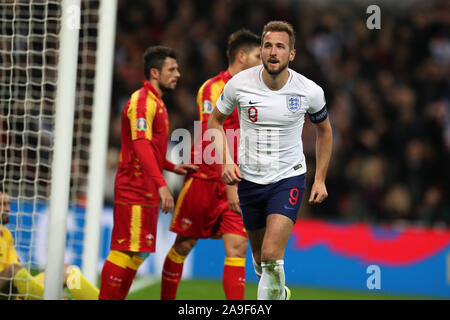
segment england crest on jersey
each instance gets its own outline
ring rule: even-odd
[[[286,96],[286,100],[287,108],[290,112],[295,113],[300,110],[300,105],[301,107],[300,101],[300,97],[298,96]]]

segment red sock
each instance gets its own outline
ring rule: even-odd
[[[140,255],[135,255],[128,261],[126,271],[126,277],[125,277],[121,287],[121,293],[122,299],[125,299],[129,291],[135,277],[140,266],[145,260],[147,257],[147,255],[144,257]]]
[[[125,300],[126,297],[129,291],[137,272],[137,270],[134,270],[128,267],[126,269],[126,274],[124,279],[123,280],[122,285],[120,289],[120,300]]]
[[[175,300],[179,283],[181,279],[183,269],[185,256],[180,255],[172,248],[169,252],[165,260],[162,272],[161,291],[161,300]]]
[[[99,300],[124,300],[121,290],[122,285],[127,276],[127,272],[126,268],[119,266],[108,260],[106,260],[102,270],[101,279],[101,283],[99,296]]]
[[[227,300],[244,300],[245,284],[245,258],[231,257],[226,257],[225,262],[223,274],[223,286],[225,294]]]

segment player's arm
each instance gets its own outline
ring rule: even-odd
[[[165,159],[164,168],[164,169],[180,175],[184,175],[198,171],[199,167],[195,165],[189,164],[180,164],[176,165],[169,161],[170,160]]]
[[[242,177],[238,166],[234,163],[233,159],[230,154],[223,126],[224,121],[227,119],[228,115],[222,113],[216,106],[213,110],[208,120],[208,132],[214,145],[217,157],[222,164],[222,177],[225,182],[230,185],[236,184],[237,182],[241,181]]]
[[[229,207],[230,210],[237,213],[242,214],[241,209],[239,205],[239,198],[237,190],[237,185],[226,185],[226,190],[227,200]]]
[[[315,123],[316,131],[316,169],[314,181],[309,199],[309,203],[319,203],[326,199],[328,195],[325,183],[326,176],[332,152],[332,129],[328,118],[319,123]]]
[[[136,156],[137,156],[144,171],[149,178],[156,184],[160,198],[162,211],[166,213],[172,211],[174,207],[174,200],[159,168],[154,149],[151,145],[151,141],[153,137],[153,121],[155,117],[157,109],[157,104],[155,100],[151,99],[147,99],[147,95],[146,91],[141,89],[133,94],[129,102],[129,107],[127,112],[127,116],[130,123],[132,143],[132,147]]]
[[[325,184],[326,175],[332,151],[332,131],[328,116],[324,92],[319,86],[315,86],[311,96],[309,96],[309,105],[308,114],[309,118],[316,128],[316,169],[314,181],[309,199],[309,203],[319,203],[326,199],[328,195]]]
[[[161,210],[165,213],[173,211],[174,207],[174,200],[172,195],[162,174],[158,168],[158,164],[149,140],[143,139],[133,140],[133,148],[135,153],[139,159],[143,169],[156,185],[158,189],[158,193],[160,197],[161,203]]]

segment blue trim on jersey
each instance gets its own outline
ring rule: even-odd
[[[239,203],[242,213],[244,225],[247,230],[257,230],[266,227],[266,219],[269,214],[280,214],[288,217],[295,223],[302,199],[306,184],[305,181],[306,174],[300,175],[284,179],[272,184],[264,185],[251,182],[243,179],[238,186]]]
[[[327,109],[325,104],[324,107],[319,111],[313,114],[309,114],[308,112],[309,119],[310,117],[311,122],[315,123],[319,123],[323,121],[327,118]]]

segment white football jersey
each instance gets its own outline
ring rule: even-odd
[[[306,172],[306,165],[302,143],[302,131],[306,112],[313,122],[322,122],[327,116],[324,94],[322,88],[307,78],[289,68],[289,77],[284,87],[277,91],[271,90],[265,85],[262,78],[263,66],[260,65],[240,72],[236,75],[226,84],[222,93],[216,104],[219,111],[224,114],[229,115],[237,105],[240,122],[239,166],[244,179],[259,184],[267,184],[276,182],[283,179],[302,174]]]

